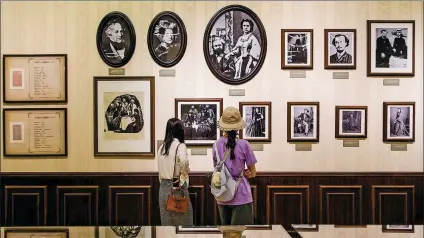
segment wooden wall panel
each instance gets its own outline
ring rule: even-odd
[[[268,173],[262,172],[255,178],[250,180],[252,193],[254,198],[253,211],[255,224],[280,224],[287,228],[292,224],[325,224],[348,225],[383,224],[423,224],[424,204],[424,186],[422,173]],[[0,173],[2,177],[0,207],[0,225],[15,226],[52,226],[61,225],[72,226],[147,225],[160,225],[159,205],[158,201],[159,185],[157,173],[6,173]],[[189,193],[193,207],[195,225],[219,225],[220,221],[215,200],[211,194],[204,173],[191,173]]]

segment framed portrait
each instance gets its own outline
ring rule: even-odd
[[[259,17],[250,9],[241,5],[229,5],[221,9],[212,17],[207,26],[204,34],[203,47],[204,55],[207,65],[214,76],[226,84],[235,85],[239,85],[247,82],[253,78],[260,70],[266,57],[267,47],[267,38],[265,29]]]
[[[383,142],[415,142],[415,102],[383,102]]]
[[[319,102],[287,102],[287,142],[319,142]]]
[[[134,27],[130,19],[122,12],[115,11],[107,14],[101,21],[98,27],[96,40],[98,52],[101,58],[108,66],[116,68],[123,67],[129,62],[133,55],[136,45],[136,35]]]
[[[3,140],[4,156],[17,156],[21,157],[34,156],[67,156],[67,108],[9,108],[7,109],[3,109]]]
[[[150,25],[147,39],[149,52],[153,60],[159,65],[166,68],[175,66],[184,56],[187,44],[187,35],[185,26],[181,18],[176,13],[169,11],[164,11],[155,16]]]
[[[217,125],[223,111],[223,98],[175,98],[175,117],[183,121],[185,142],[188,146],[201,146],[212,145],[222,134]]]
[[[18,228],[8,229],[6,228],[4,232],[5,238],[47,238],[45,237],[52,238],[69,238],[69,229],[65,229],[59,228],[61,229],[53,228],[55,229],[45,228]]]
[[[325,29],[324,32],[324,50],[325,48],[324,55],[325,69],[356,69],[356,29]]]
[[[247,141],[252,142],[271,142],[271,102],[239,102],[239,109],[241,114],[246,123],[246,127],[240,131],[239,135],[241,139],[249,140]]]
[[[382,232],[385,233],[414,233],[414,225],[382,225]]]
[[[282,56],[281,65],[281,69],[313,69],[313,29],[281,29],[281,58]]]
[[[36,102],[41,103],[45,102],[49,103],[58,102],[62,103],[67,102],[67,54],[43,54],[29,55],[25,54],[23,55],[3,55],[3,99],[4,103],[27,103]]]
[[[335,138],[367,138],[367,106],[335,106]]]
[[[367,67],[367,76],[406,76],[413,77],[415,74],[415,20],[367,20],[367,54],[368,58]]]
[[[155,155],[155,115],[155,98],[154,94],[155,90],[155,82],[154,77],[144,77],[138,76],[132,77],[126,76],[118,77],[111,76],[107,77],[94,77],[94,156],[107,155],[117,155],[138,156],[135,158],[152,157]]]

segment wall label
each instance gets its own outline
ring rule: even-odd
[[[264,145],[262,144],[251,144],[252,150],[255,151],[263,151],[264,149]]]
[[[191,151],[191,155],[207,155],[207,148],[192,148]]]
[[[333,79],[349,79],[349,72],[333,72]]]
[[[245,89],[229,89],[229,96],[245,96]]]
[[[125,68],[109,68],[109,75],[125,75]]]
[[[312,151],[312,144],[295,144],[295,151]]]
[[[407,151],[407,144],[391,144],[391,151]]]
[[[343,140],[343,147],[359,147],[359,140]]]
[[[290,78],[306,78],[306,71],[304,70],[291,70],[290,73]]]
[[[159,70],[159,76],[162,77],[174,77],[176,74],[176,70],[174,69],[163,69]]]
[[[386,86],[399,86],[400,84],[400,80],[398,78],[395,78],[391,79],[383,79],[383,85]]]

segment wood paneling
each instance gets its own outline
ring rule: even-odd
[[[419,173],[262,173],[250,180],[254,203],[253,211],[255,224],[280,224],[287,228],[292,224],[333,224],[346,226],[372,224],[418,224],[423,222],[424,207],[423,202],[423,175]],[[0,192],[1,225],[14,226],[37,226],[64,225],[69,226],[148,225],[160,225],[160,221],[158,201],[159,185],[157,173],[0,173],[2,180]],[[210,192],[203,173],[191,173],[189,193],[193,207],[195,225],[220,225],[216,203]]]

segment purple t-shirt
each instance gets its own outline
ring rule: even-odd
[[[245,166],[250,167],[257,162],[256,158],[250,145],[246,140],[241,139],[237,139],[235,149],[234,148],[235,159],[231,160],[229,155],[226,161],[227,168],[234,179],[238,179],[238,178],[242,171],[244,171]],[[243,176],[242,180],[239,185],[235,196],[232,201],[226,202],[217,202],[218,204],[223,205],[240,205],[247,204],[253,202],[253,198],[251,192],[251,188],[247,178]],[[225,137],[220,137],[217,142],[217,147],[219,156],[218,160],[224,159],[224,154],[226,150],[225,146],[228,139]],[[213,147],[212,151],[213,157],[213,164],[215,168],[217,160],[215,151]]]

